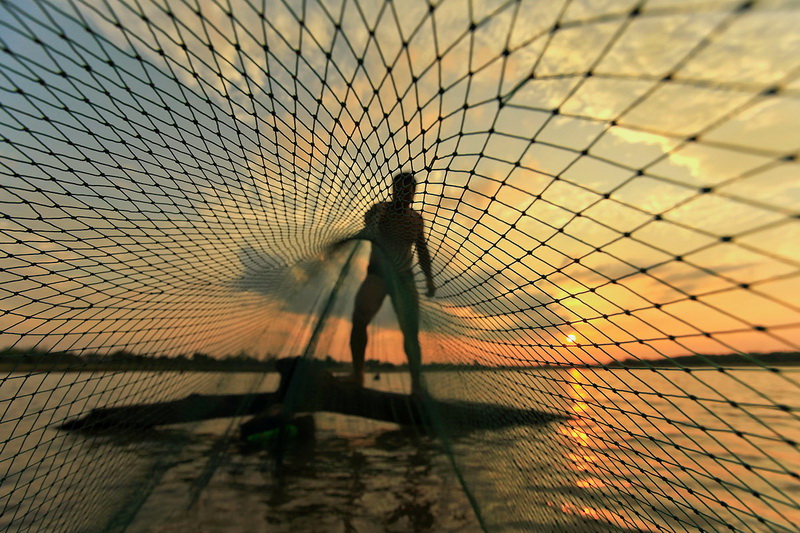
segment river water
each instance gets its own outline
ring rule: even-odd
[[[388,424],[324,413],[315,414],[317,441],[291,449],[280,468],[269,451],[243,446],[235,439],[240,419],[223,419],[184,424],[146,432],[89,434],[60,431],[54,426],[93,407],[175,399],[194,393],[233,393],[275,390],[277,375],[158,372],[8,374],[0,384],[0,530],[78,532],[109,531],[147,532],[372,531],[479,531],[483,528],[502,531],[797,531],[800,515],[798,396],[794,369],[784,369],[780,374],[744,369],[721,373],[709,371],[679,372],[564,370],[430,373],[425,379],[435,397],[499,403],[572,415],[571,419],[539,426],[513,425],[500,429],[452,433],[442,442]],[[368,385],[382,390],[405,391],[409,387],[405,374],[387,373]]]

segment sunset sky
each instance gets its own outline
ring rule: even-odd
[[[194,351],[286,355],[301,353],[351,249],[330,252],[328,245],[359,230],[368,206],[388,198],[392,173],[415,171],[419,184],[415,207],[425,219],[438,291],[434,299],[423,299],[423,360],[509,364],[594,362],[698,353],[796,351],[800,342],[800,184],[797,159],[800,143],[800,12],[790,2],[764,1],[739,11],[740,2],[632,1],[375,1],[267,2],[267,11],[243,1],[224,2],[158,3],[81,2],[50,1],[37,6],[20,0],[0,6],[0,173],[2,213],[0,221],[0,347],[13,345],[177,355]],[[347,342],[353,295],[367,268],[368,244],[356,252],[315,354],[349,360]],[[402,342],[388,301],[372,327],[367,357],[402,362]]]

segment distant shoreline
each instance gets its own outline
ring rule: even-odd
[[[104,356],[93,354],[79,356],[71,353],[6,349],[0,351],[0,372],[8,373],[83,372],[155,372],[159,371],[184,372],[266,373],[275,372],[275,358],[271,357],[261,360],[244,355],[216,358],[202,354],[195,354],[191,357],[150,357],[120,352]],[[690,355],[649,360],[628,359],[604,364],[585,363],[571,364],[501,365],[431,363],[422,365],[427,372],[452,371],[519,371],[573,369],[636,370],[659,370],[759,368],[800,367],[800,352],[774,352],[766,353],[708,355]],[[398,365],[375,360],[367,360],[365,366],[366,373],[408,372],[406,363]],[[350,363],[335,360],[328,356],[323,362],[328,370],[335,373],[352,371]]]
[[[699,370],[713,370],[758,369],[787,368],[800,367],[800,362],[782,362],[778,364],[736,364],[732,365],[690,364],[681,365],[667,364],[660,360],[651,364],[628,364],[589,365],[583,364],[567,365],[500,366],[444,365],[422,366],[425,372],[469,372],[492,371],[538,371],[579,369],[596,370],[600,369],[614,371],[639,370],[668,371]],[[57,372],[61,373],[114,372],[203,372],[226,373],[276,373],[275,368],[231,367],[210,367],[187,365],[130,365],[96,364],[75,365],[16,363],[0,362],[0,373],[42,373]],[[367,370],[367,374],[384,373],[406,373],[407,366],[392,368]],[[340,368],[331,368],[332,373],[343,373],[350,370],[349,365],[344,365]]]

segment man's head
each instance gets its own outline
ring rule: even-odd
[[[393,194],[392,201],[404,204],[409,205],[413,202],[413,198],[415,193],[416,183],[414,179],[414,174],[402,172],[395,175],[393,179]]]

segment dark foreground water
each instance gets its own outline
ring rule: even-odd
[[[134,532],[178,532],[182,531],[237,532],[269,531],[286,532],[480,531],[473,512],[444,455],[429,441],[391,431],[348,435],[329,428],[319,430],[316,443],[288,453],[283,466],[277,469],[273,457],[265,451],[246,451],[237,445],[229,445],[224,458],[215,458],[213,439],[196,438],[159,482],[127,531]],[[211,473],[208,466],[218,461]]]
[[[177,373],[53,374],[9,375],[0,386],[0,404],[5,410],[1,431],[0,530],[71,532],[114,531],[145,532],[210,532],[480,531],[477,519],[440,445],[428,437],[402,431],[395,425],[324,413],[316,414],[316,439],[291,446],[280,468],[267,448],[241,444],[236,437],[240,419],[220,419],[143,432],[74,433],[56,430],[55,425],[92,407],[174,399],[193,392],[224,393],[275,389],[278,377],[247,374],[183,374]],[[390,389],[403,389],[406,379],[396,374],[386,376],[375,385]]]
[[[481,520],[490,530],[588,532],[619,531],[797,531],[800,515],[798,398],[793,369],[779,377],[757,370],[738,370],[729,375],[714,372],[658,374],[646,371],[566,371],[438,373],[427,376],[432,390],[453,398],[473,398],[514,406],[535,406],[575,414],[573,419],[541,426],[521,426],[453,434],[446,444],[381,423],[336,415],[316,414],[317,441],[291,449],[280,469],[268,451],[241,445],[236,438],[239,419],[225,419],[186,424],[149,432],[89,434],[61,432],[54,425],[93,407],[181,398],[189,394],[274,390],[278,379],[251,374],[149,373],[7,375],[0,384],[0,513],[0,531],[115,532],[286,532],[480,531]],[[404,374],[386,374],[369,386],[402,392],[409,386]],[[481,511],[479,521],[451,465],[451,456]]]

